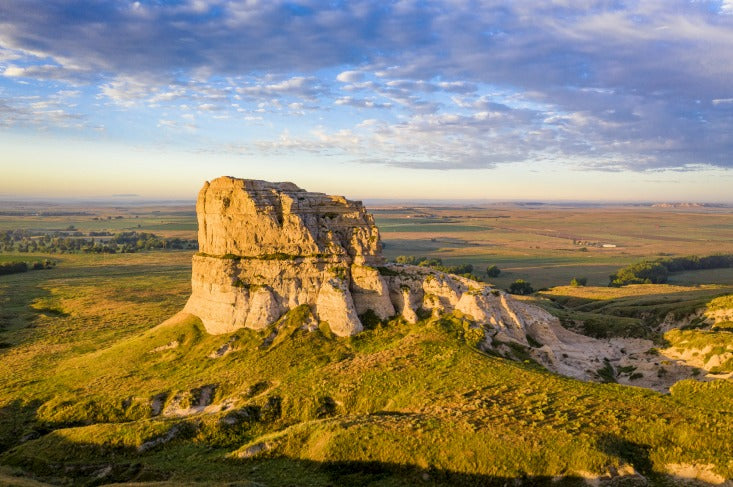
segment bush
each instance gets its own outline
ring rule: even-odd
[[[427,267],[435,267],[442,266],[442,260],[438,258],[424,258],[424,257],[419,259],[418,265],[420,266]]]
[[[679,257],[668,259],[660,259],[652,261],[644,261],[633,264],[621,269],[615,274],[610,276],[610,286],[618,287],[628,284],[640,284],[651,283],[658,284],[667,282],[669,273],[694,270],[725,268],[733,267],[733,255],[724,255],[721,254],[701,257],[695,256]]]
[[[668,269],[658,261],[644,261],[627,266],[619,270],[616,274],[610,276],[610,286],[618,287],[629,284],[659,284],[666,283],[669,273]]]
[[[0,263],[0,275],[3,275],[26,272],[30,270],[34,270],[49,269],[55,267],[56,263],[57,262],[46,259],[42,261],[30,262],[10,262]]]
[[[570,285],[576,287],[582,286],[586,286],[587,284],[587,278],[584,277],[580,278],[575,277],[570,281]]]
[[[395,262],[399,264],[417,265],[423,267],[428,267],[438,271],[452,274],[461,275],[471,274],[473,271],[473,264],[467,264],[451,266],[443,264],[440,258],[419,257],[413,256],[399,256],[395,258]],[[473,276],[469,278],[476,278]]]
[[[400,255],[395,258],[395,262],[399,264],[418,265],[428,259],[425,257],[408,256]]]
[[[501,274],[501,270],[495,265],[491,265],[487,267],[486,272],[486,273],[488,277],[497,277]]]
[[[9,274],[26,272],[28,269],[27,263],[23,262],[8,262],[0,264],[0,275],[4,275]]]
[[[518,279],[509,286],[508,292],[513,294],[524,295],[528,295],[534,292],[534,290],[529,282],[525,281],[521,279]]]

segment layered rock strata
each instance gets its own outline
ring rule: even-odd
[[[352,336],[364,329],[359,316],[371,312],[382,320],[399,314],[411,323],[417,321],[419,312],[440,314],[457,310],[471,317],[478,325],[490,326],[494,338],[527,344],[526,334],[553,335],[545,329],[549,315],[534,308],[532,312],[500,291],[474,281],[420,267],[386,264],[382,258],[379,233],[372,217],[360,203],[336,196],[307,192],[290,183],[278,183],[222,177],[204,185],[197,199],[200,251],[193,259],[192,294],[184,310],[200,317],[208,332],[214,334],[227,333],[243,327],[261,329],[273,323],[289,310],[307,304],[318,321],[327,322],[334,335]]]
[[[268,326],[290,309],[303,305],[309,305],[317,319],[327,322],[334,333],[340,336],[354,335],[363,329],[358,314],[372,310],[382,319],[395,313],[385,282],[375,266],[383,264],[379,234],[372,217],[360,203],[340,197],[304,191],[291,183],[278,183],[222,177],[204,185],[199,194],[196,207],[199,227],[199,252],[193,259],[192,294],[184,310],[200,317],[210,334],[226,333],[242,327],[258,329]]]
[[[623,370],[633,367],[645,371],[642,385],[664,391],[675,381],[659,379],[646,351],[654,345],[649,341],[634,339],[597,340],[565,330],[557,319],[539,307],[515,299],[506,293],[486,284],[422,267],[388,264],[382,259],[379,233],[372,217],[360,203],[336,196],[307,192],[290,183],[278,183],[222,177],[204,185],[197,199],[200,252],[193,258],[192,293],[184,311],[199,317],[210,334],[228,333],[241,328],[262,329],[274,323],[290,310],[306,305],[310,312],[303,329],[313,330],[325,322],[336,336],[351,336],[364,330],[360,317],[371,313],[382,320],[396,316],[414,324],[421,317],[457,312],[483,333],[481,347],[514,356],[512,342],[550,370],[581,379],[599,380],[598,371]],[[668,366],[666,377],[676,378],[688,374],[684,368]]]

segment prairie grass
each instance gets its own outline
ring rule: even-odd
[[[411,325],[399,320],[379,325],[355,337],[344,339],[298,329],[306,311],[297,309],[276,328],[259,332],[244,330],[221,336],[208,336],[197,318],[181,315],[158,325],[171,311],[171,301],[181,306],[187,294],[187,273],[175,265],[179,256],[167,256],[168,274],[143,280],[159,263],[159,256],[149,254],[120,257],[120,271],[112,275],[108,266],[90,265],[79,278],[61,274],[62,266],[41,278],[2,288],[2,298],[17,309],[25,309],[18,327],[1,332],[14,345],[2,351],[0,422],[4,448],[0,463],[32,473],[53,482],[88,481],[106,470],[106,480],[127,481],[132,479],[230,481],[245,479],[282,486],[295,482],[324,486],[338,479],[384,480],[386,486],[420,480],[424,472],[438,484],[470,481],[478,484],[525,478],[573,477],[576,471],[604,472],[609,466],[630,463],[650,478],[662,476],[666,463],[712,462],[719,473],[731,476],[729,432],[733,425],[726,402],[715,403],[716,394],[726,395],[729,391],[710,386],[700,400],[681,386],[668,396],[632,387],[584,383],[550,374],[534,365],[513,362],[478,352],[467,320],[459,315]],[[230,404],[226,409],[182,417],[155,415],[151,399],[161,397],[166,405],[205,385],[215,385],[212,405]],[[260,443],[268,447],[247,460],[237,456]],[[209,356],[227,343],[232,351],[216,359]],[[263,348],[266,337],[279,327],[278,336]],[[34,305],[41,309],[58,308],[60,313],[40,314]],[[71,466],[59,474],[58,463]]]
[[[731,434],[733,427],[730,382],[679,382],[668,395],[628,386],[587,383],[555,375],[531,363],[515,362],[479,352],[470,322],[458,314],[411,325],[400,319],[376,324],[354,338],[336,338],[325,329],[306,333],[300,326],[308,317],[305,309],[296,309],[274,327],[260,332],[245,329],[217,337],[206,334],[198,318],[177,314],[190,294],[190,251],[115,255],[58,255],[56,269],[0,277],[0,484],[9,476],[33,486],[28,474],[57,485],[155,481],[173,485],[189,482],[282,485],[497,485],[524,481],[541,485],[558,476],[557,485],[582,485],[581,472],[603,473],[629,463],[652,483],[664,483],[667,463],[711,464],[717,474],[733,478]],[[577,217],[561,212],[535,214],[497,210],[495,219],[480,210],[439,209],[457,226],[483,227],[482,232],[453,227],[434,242],[422,232],[384,232],[389,252],[418,240],[448,264],[477,263],[473,255],[497,264],[513,280],[555,269],[546,282],[558,282],[565,275],[593,275],[577,269],[617,267],[668,245],[688,256],[692,241],[658,240],[683,234],[665,226],[674,221],[690,227],[699,216],[679,215],[670,220],[658,212],[645,212],[623,232],[612,220],[629,217],[625,211],[606,216],[588,213]],[[562,287],[532,298],[568,321],[596,322],[596,334],[652,334],[660,319],[710,303],[711,309],[728,307],[727,286],[630,286],[626,288]],[[574,236],[628,244],[627,249],[578,251],[546,223],[552,215],[559,229],[575,228]],[[172,225],[192,216],[175,215],[152,223]],[[211,403],[197,409],[204,387],[212,391]],[[644,225],[660,224],[656,237],[643,236]],[[701,220],[705,225],[728,217],[723,214]],[[395,255],[420,253],[398,249]]]

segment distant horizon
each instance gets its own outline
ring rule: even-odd
[[[619,200],[543,199],[519,198],[515,199],[505,198],[498,199],[478,198],[445,198],[441,199],[419,198],[361,198],[340,194],[350,200],[360,201],[366,206],[384,206],[397,205],[404,206],[415,205],[434,206],[441,205],[456,206],[481,205],[492,206],[508,205],[531,206],[554,205],[587,206],[640,206],[663,205],[697,205],[710,208],[733,208],[733,200],[727,201],[650,200]],[[158,199],[128,196],[115,198],[110,196],[65,198],[18,196],[0,195],[0,211],[7,205],[99,205],[103,207],[112,206],[141,206],[148,205],[171,206],[194,206],[197,198]]]

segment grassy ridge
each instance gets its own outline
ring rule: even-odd
[[[559,318],[565,326],[576,329],[584,334],[600,338],[608,338],[613,336],[661,339],[660,324],[668,320],[683,320],[708,306],[723,306],[730,298],[726,296],[733,292],[733,287],[720,285],[680,286],[661,284],[636,284],[621,288],[560,286],[540,293],[547,300],[537,302]]]
[[[733,323],[730,319],[733,314],[733,289],[726,286],[699,286],[691,287],[646,284],[629,286],[622,288],[579,287],[568,286],[555,288],[540,294],[549,300],[538,302],[563,322],[566,327],[575,329],[581,333],[599,338],[620,337],[648,338],[657,342],[661,348],[669,348],[689,362],[712,373],[733,373]],[[719,312],[723,312],[722,316],[715,316]]]
[[[212,336],[205,333],[198,319],[183,316],[157,326],[182,305],[188,293],[188,253],[116,255],[111,262],[92,256],[64,256],[65,263],[46,273],[0,277],[0,298],[3,304],[2,341],[10,345],[0,350],[0,462],[56,482],[101,482],[143,480],[257,481],[276,485],[375,482],[388,485],[422,482],[426,474],[432,483],[485,485],[510,479],[565,477],[568,484],[579,483],[580,471],[601,472],[629,463],[649,478],[661,478],[668,463],[711,463],[720,475],[733,476],[729,433],[733,428],[728,389],[693,385],[675,387],[671,396],[629,387],[584,383],[551,374],[535,366],[478,353],[465,319],[458,316],[411,325],[398,320],[346,340],[299,330],[297,312],[271,329]],[[206,386],[213,392],[209,412],[183,416],[156,414],[154,398],[171,411],[196,407]],[[279,327],[278,336],[268,344],[267,337]],[[214,359],[212,352],[229,351]]]

